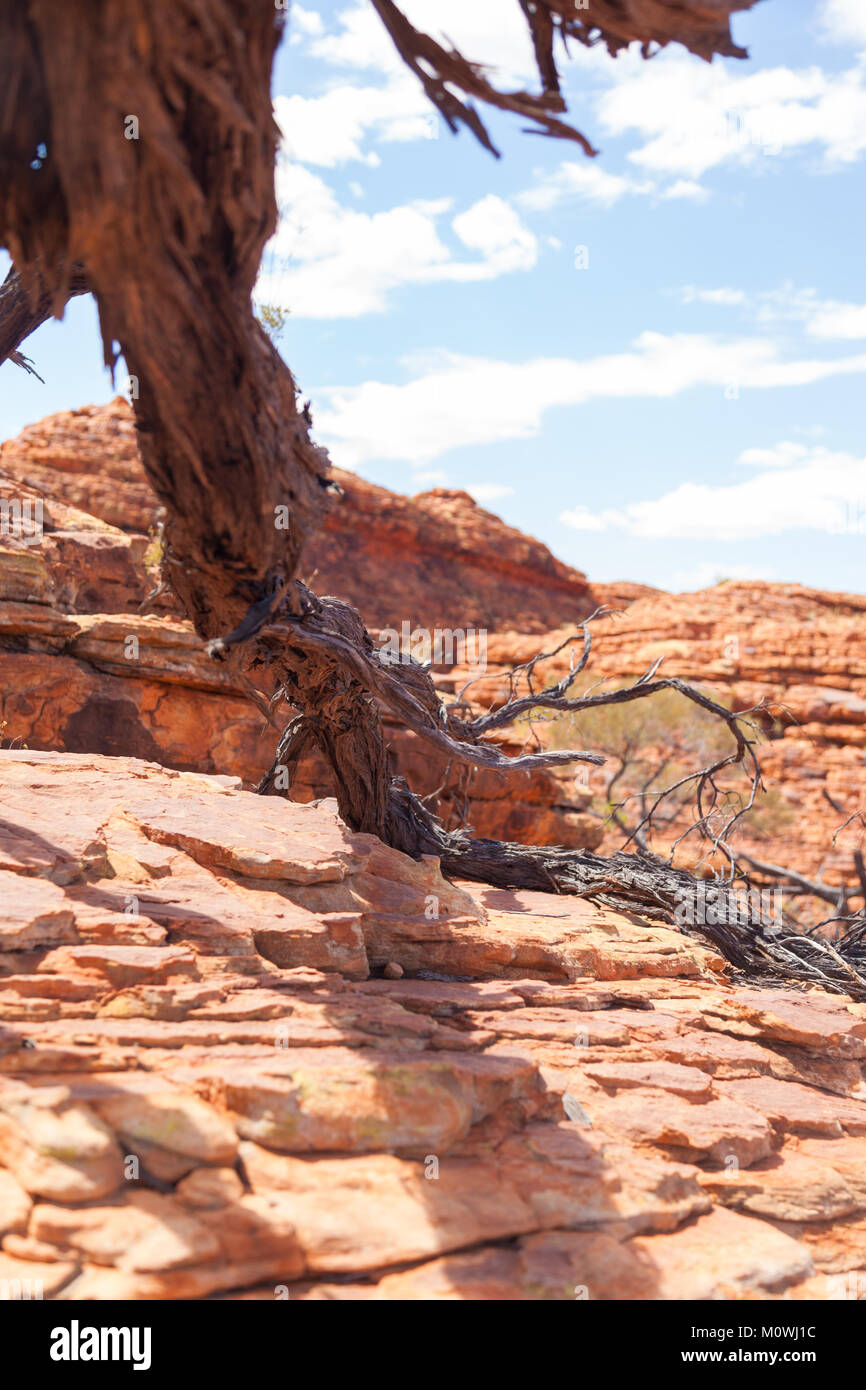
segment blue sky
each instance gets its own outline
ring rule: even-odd
[[[337,463],[400,492],[459,486],[596,579],[629,578],[672,589],[695,589],[723,577],[766,578],[862,592],[866,549],[866,289],[862,270],[866,141],[866,3],[862,0],[763,0],[732,23],[750,58],[705,63],[677,49],[651,59],[579,49],[564,67],[571,118],[602,152],[592,161],[574,146],[522,133],[519,118],[483,113],[502,158],[497,162],[465,131],[453,138],[394,55],[370,4],[310,2],[294,8],[275,74],[275,109],[284,137],[277,177],[282,224],[264,259],[259,296],[291,310],[279,346],[312,403],[316,434]],[[28,341],[46,386],[5,363],[0,370],[0,439],[54,410],[110,399],[91,302],[79,301]],[[533,72],[517,0],[408,0],[411,18],[497,66],[499,82],[525,86]]]

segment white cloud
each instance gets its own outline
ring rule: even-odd
[[[452,226],[456,235],[467,248],[480,252],[491,276],[514,270],[532,268],[537,258],[537,245],[534,235],[522,223],[516,212],[502,199],[494,195],[487,195],[466,211],[453,219]],[[455,278],[480,279],[477,265],[469,265],[461,268],[454,266]]]
[[[747,296],[743,290],[724,287],[713,289],[702,289],[692,286],[685,286],[681,292],[682,301],[686,304],[697,302],[723,306],[735,306],[747,304]]]
[[[862,43],[866,46],[866,8],[861,0],[823,0],[820,18],[822,28],[826,37],[832,41],[843,43]]]
[[[322,167],[332,167],[351,161],[358,161],[373,167],[380,162],[379,154],[366,148],[367,137],[381,141],[411,141],[435,137],[439,120],[416,79],[407,72],[395,75],[387,84],[378,87],[336,86],[317,96],[278,96],[274,103],[275,116],[283,137],[281,148],[290,159]]]
[[[738,461],[741,465],[776,468],[788,468],[809,456],[809,447],[799,443],[787,441],[778,444],[771,448],[751,448],[741,452]]]
[[[573,529],[594,532],[602,531],[606,529],[607,524],[603,517],[592,512],[582,504],[559,514],[559,520]]]
[[[623,509],[607,509],[598,514],[607,527],[621,528],[631,535],[649,539],[693,539],[717,541],[737,541],[801,530],[838,534],[866,532],[866,458],[825,449],[784,443],[771,450],[746,450],[739,461],[758,466],[761,471],[743,482],[722,485],[685,483],[658,498],[629,503]],[[570,525],[568,511],[559,518]]]
[[[664,200],[687,200],[701,202],[709,198],[709,191],[693,180],[679,179],[665,186],[648,179],[637,179],[612,173],[597,164],[584,159],[583,163],[567,159],[556,170],[536,176],[536,184],[517,195],[516,201],[525,208],[534,211],[548,211],[562,204],[578,198],[593,202],[607,208],[612,206],[625,196],[650,196]]]
[[[536,65],[526,22],[517,4],[502,5],[502,0],[416,0],[407,0],[403,8],[412,22],[448,47],[452,43],[469,61],[482,62],[497,84],[504,87],[518,87],[530,81],[538,82]]]
[[[814,147],[829,164],[852,162],[866,150],[866,74],[858,67],[842,73],[826,73],[817,67],[799,70],[782,67],[741,71],[713,63],[710,67],[672,51],[645,63],[628,53],[617,60],[614,85],[599,97],[598,109],[602,127],[617,136],[637,131],[643,142],[628,158],[650,173],[677,175],[694,180],[710,169],[721,164],[753,164],[765,158]]]
[[[367,0],[331,17],[327,32],[320,13],[293,10],[292,42],[304,46],[313,62],[345,73],[348,80],[333,82],[316,96],[277,96],[274,113],[283,133],[284,149],[291,159],[326,168],[354,160],[375,166],[380,156],[369,146],[377,142],[410,142],[434,138],[445,128],[415,75],[402,62],[383,25]],[[411,20],[440,40],[446,34],[469,59],[482,57],[492,70],[494,80],[507,87],[523,87],[535,72],[526,25],[516,4],[502,5],[501,0],[426,0],[411,0],[403,7]]]
[[[304,8],[295,2],[292,6],[288,30],[290,44],[299,44],[308,36],[318,36],[324,33],[324,23],[318,12]]]
[[[282,211],[280,227],[266,250],[256,292],[258,300],[287,306],[294,317],[343,318],[384,311],[389,292],[402,285],[492,280],[502,274],[531,268],[537,259],[537,241],[508,203],[490,194],[453,218],[451,226],[458,241],[477,257],[464,260],[440,238],[440,221],[451,208],[450,199],[424,200],[371,214],[340,203],[331,189],[312,171],[282,159],[277,169],[277,197]]]
[[[691,592],[720,584],[724,579],[735,580],[753,580],[768,581],[777,578],[776,572],[767,566],[734,563],[723,558],[718,561],[704,561],[689,569],[675,572],[663,587],[673,592]]]
[[[333,19],[333,27],[329,26],[329,32],[325,32],[324,24],[316,31],[315,41],[308,46],[312,57],[337,67],[358,70],[372,69],[378,72],[398,72],[403,65],[381,21],[371,5],[362,0],[353,6],[343,7]]]
[[[751,297],[750,308],[756,320],[763,325],[802,324],[809,332],[809,326],[819,311],[831,306],[819,300],[815,288],[799,288],[788,282],[777,289],[759,292]]]
[[[702,200],[709,195],[697,180],[703,172],[722,163],[754,164],[767,155],[814,149],[832,163],[853,162],[866,148],[866,70],[859,66],[842,73],[825,73],[817,66],[797,70],[786,67],[757,69],[713,63],[710,67],[675,49],[645,61],[635,51],[623,52],[614,63],[601,49],[575,45],[565,71],[595,82],[596,122],[588,125],[620,136],[637,131],[641,144],[628,155],[648,175],[671,175],[674,181],[659,187],[578,162],[567,162],[559,172],[526,193],[527,205],[545,210],[569,195],[587,197],[608,206],[627,193],[652,192],[663,198]],[[404,66],[374,9],[364,0],[324,18],[313,10],[299,9],[290,34],[312,60],[342,77],[315,96],[280,97],[275,104],[291,158],[329,167],[348,160],[377,163],[376,141],[415,141],[437,134],[441,125],[415,76]],[[537,89],[538,81],[525,21],[517,4],[493,0],[407,0],[408,17],[447,46],[451,41],[471,60],[483,62],[498,86]],[[842,41],[859,40],[866,29],[866,9],[859,0],[826,0],[823,19],[825,32]]]
[[[563,358],[535,359],[519,363],[440,352],[437,359],[412,364],[420,374],[403,385],[372,380],[352,387],[324,387],[314,393],[318,437],[333,450],[335,463],[353,468],[372,458],[426,464],[452,448],[532,437],[538,434],[545,411],[558,406],[575,406],[594,399],[667,398],[697,386],[745,390],[810,384],[835,375],[866,373],[866,355],[830,360],[804,358],[783,360],[773,342],[759,338],[720,341],[709,336],[642,332],[629,351],[583,360]]]
[[[503,5],[501,0],[406,0],[400,6],[411,23],[447,48],[453,44],[469,61],[483,62],[493,73],[495,81],[504,86],[518,86],[537,75],[526,23],[517,4]],[[337,66],[356,69],[375,68],[381,71],[396,70],[401,61],[382,23],[367,0],[340,10],[333,31],[318,39],[311,49],[314,56]]]
[[[515,490],[512,486],[487,483],[464,484],[463,489],[471,495],[477,503],[481,504],[501,499],[514,494]]]
[[[820,299],[815,288],[798,288],[789,283],[775,290],[755,292],[750,296],[742,289],[727,287],[713,289],[685,286],[679,291],[683,304],[701,303],[719,306],[744,308],[757,323],[767,326],[788,323],[801,324],[808,335],[825,340],[852,340],[866,337],[866,306]]]
[[[534,186],[518,195],[517,200],[520,205],[536,211],[547,211],[575,197],[585,198],[609,208],[624,195],[649,193],[655,190],[655,184],[610,173],[597,164],[585,159],[582,163],[569,160],[563,162],[557,169],[538,178]]]
[[[709,191],[694,180],[678,179],[663,190],[660,196],[664,199],[680,199],[701,202],[706,201],[709,196]]]
[[[827,302],[818,309],[808,326],[809,333],[816,337],[828,339],[851,339],[866,338],[866,305],[857,305]]]

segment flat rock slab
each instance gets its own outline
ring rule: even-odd
[[[768,1296],[809,1274],[811,1261],[799,1242],[763,1223],[751,1222],[719,1209],[687,1223],[674,1234],[642,1235],[623,1243],[604,1233],[553,1232],[521,1238],[513,1249],[495,1248],[443,1257],[385,1277],[370,1291],[354,1295],[384,1300],[423,1300],[520,1301],[725,1300]],[[303,1299],[339,1296],[336,1285],[300,1285],[291,1296]]]

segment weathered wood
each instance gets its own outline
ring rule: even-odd
[[[20,365],[23,355],[17,351],[21,344],[55,313],[55,302],[47,290],[40,291],[38,283],[31,287],[30,292],[16,269],[12,266],[0,287],[0,365],[8,358]],[[68,286],[68,298],[86,293],[88,287],[81,267],[73,267]],[[23,358],[25,363],[31,359]]]

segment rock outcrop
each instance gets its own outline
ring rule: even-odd
[[[478,506],[467,492],[438,488],[409,499],[336,468],[332,473],[344,494],[304,558],[305,574],[320,594],[335,594],[357,606],[369,628],[400,627],[403,621],[426,628],[508,630],[540,633],[587,615],[596,604],[585,576],[556,559],[546,547]],[[126,531],[147,533],[154,527],[159,507],[139,460],[131,409],[121,396],[105,407],[92,406],[51,416],[0,446],[0,473]]]
[[[231,778],[170,771],[140,760],[16,750],[0,753],[0,1294],[75,1299],[788,1299],[854,1297],[866,1275],[866,1008],[823,993],[733,989],[717,956],[698,941],[570,898],[446,883],[434,859],[417,863],[341,825],[332,806],[257,799]]]
[[[856,820],[833,842],[834,831],[852,814],[866,810],[866,596],[817,592],[797,585],[728,582],[694,595],[670,595],[635,584],[588,585],[583,575],[557,562],[547,549],[476,506],[466,494],[439,490],[409,499],[337,471],[345,495],[307,559],[306,574],[319,592],[333,591],[357,605],[373,633],[385,627],[486,631],[486,677],[471,688],[482,706],[503,698],[502,671],[555,647],[589,611],[602,604],[622,610],[595,625],[592,678],[622,680],[640,675],[661,656],[663,672],[709,687],[738,710],[767,698],[774,713],[760,754],[775,811],[741,837],[741,848],[761,859],[836,882],[854,876],[853,853],[866,843],[863,826]],[[130,408],[120,397],[113,404],[54,415],[0,447],[0,499],[44,500],[44,536],[35,545],[0,536],[0,637],[5,677],[0,688],[0,739],[39,748],[138,756],[181,769],[238,776],[253,786],[269,765],[275,736],[245,691],[204,655],[201,644],[164,593],[152,598],[144,617],[138,610],[157,585],[157,542],[139,533],[152,526],[157,507],[138,460]],[[480,835],[524,842],[610,849],[616,839],[588,809],[603,790],[603,773],[578,786],[569,773],[542,772],[510,778],[479,771],[464,781],[414,736],[388,725],[396,766],[421,794],[435,798],[447,825],[467,823]],[[307,802],[331,793],[325,766],[309,759],[292,793]],[[445,694],[452,694],[480,672],[458,663],[435,676]],[[567,652],[537,669],[560,677],[569,659]]]
[[[864,826],[858,819],[833,839],[842,822],[866,808],[866,596],[820,591],[792,584],[727,581],[700,593],[672,595],[654,591],[593,625],[592,681],[628,682],[639,677],[661,658],[661,675],[679,676],[709,691],[734,710],[746,710],[766,700],[770,717],[762,720],[766,738],[757,748],[767,787],[774,791],[776,815],[742,836],[741,847],[762,860],[789,866],[834,883],[853,876],[853,851],[866,848]],[[536,638],[501,633],[488,640],[488,674],[474,689],[480,704],[496,703],[506,693],[501,672],[531,659],[539,651]],[[538,665],[539,678],[557,680],[568,670],[569,651]],[[565,628],[544,637],[544,650],[554,650],[570,632]],[[469,672],[457,667],[441,683],[457,689]],[[590,772],[586,790],[601,789],[605,773]]]
[[[165,594],[158,594],[144,617],[138,610],[158,586],[157,542],[137,533],[154,526],[158,506],[140,467],[130,407],[120,397],[110,405],[54,415],[0,447],[0,498],[43,503],[43,536],[0,536],[0,637],[5,677],[0,693],[0,737],[29,747],[138,756],[181,769],[236,775],[254,786],[271,764],[275,735],[243,688],[204,654],[202,644]],[[305,571],[321,592],[334,592],[358,605],[370,627],[488,631],[515,623],[520,631],[541,632],[552,622],[585,616],[597,603],[583,575],[558,562],[545,547],[478,507],[467,494],[438,490],[409,500],[336,470],[345,496],[330,518]],[[468,792],[455,780],[449,785],[446,764],[400,727],[388,726],[398,769],[426,796],[447,785],[441,808],[452,821],[467,815],[479,834],[537,844],[598,845],[603,833],[561,781],[542,771],[510,782],[495,774],[475,778]],[[309,759],[292,793],[305,802],[330,793],[325,764]]]
[[[24,429],[18,437],[0,444],[0,471],[47,497],[54,497],[117,528],[146,534],[153,524],[158,504],[139,461],[131,408],[121,396],[105,407],[87,406],[75,411],[61,412]]]

